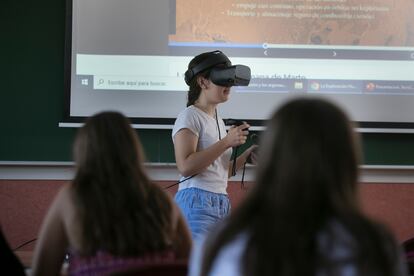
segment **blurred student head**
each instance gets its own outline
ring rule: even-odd
[[[144,157],[144,153],[137,135],[130,125],[129,120],[120,113],[116,112],[106,111],[95,115],[89,118],[83,127],[78,131],[74,145],[74,157],[77,167],[77,174],[80,175],[86,174],[107,182],[113,180],[108,178],[120,177],[129,179],[129,174],[133,174],[134,181],[147,180],[143,167]],[[118,186],[123,184],[114,184]]]
[[[168,246],[171,229],[171,202],[165,199],[165,196],[159,195],[159,188],[148,179],[143,167],[144,153],[136,132],[131,128],[129,120],[118,112],[103,112],[90,117],[78,132],[74,145],[74,156],[77,168],[76,174],[73,183],[73,192],[82,227],[82,235],[83,253],[92,254],[98,250],[105,250],[118,255],[136,255],[144,252],[162,250]]]
[[[357,275],[392,275],[396,253],[392,250],[393,240],[382,227],[372,222],[362,214],[358,202],[357,193],[358,165],[360,161],[359,140],[351,122],[342,110],[328,101],[315,98],[297,98],[282,105],[269,120],[260,142],[256,181],[255,185],[243,204],[234,212],[221,231],[207,243],[202,268],[202,275],[207,275],[221,249],[241,233],[246,233],[248,237],[240,265],[244,275],[314,275],[318,272],[327,272],[327,275],[343,275],[338,272],[347,264],[357,271]],[[342,263],[334,258],[337,250],[345,250],[351,259],[347,259]]]
[[[136,132],[131,128],[129,120],[118,112],[101,112],[87,119],[83,127],[78,130],[74,145],[74,155],[76,170],[74,180],[62,187],[52,203],[43,221],[35,251],[32,268],[33,275],[56,275],[60,273],[65,254],[69,253],[67,271],[69,275],[85,275],[106,274],[140,268],[163,261],[172,261],[188,257],[191,246],[190,234],[182,216],[168,194],[146,176],[143,164],[144,159],[141,145]]]
[[[287,219],[297,220],[299,215],[301,223],[315,227],[331,216],[341,216],[357,209],[357,188],[358,166],[360,159],[359,142],[350,122],[343,111],[331,103],[320,99],[306,99],[293,100],[282,106],[272,117],[269,122],[261,144],[261,150],[257,176],[256,196],[261,197],[265,200],[262,204],[278,210],[282,210]]]

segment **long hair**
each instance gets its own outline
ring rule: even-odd
[[[202,275],[207,275],[210,268],[221,247],[232,240],[238,233],[245,232],[249,235],[241,266],[244,275],[315,275],[319,269],[325,269],[335,275],[335,263],[330,262],[318,249],[317,237],[335,221],[343,227],[353,241],[351,245],[355,259],[351,262],[356,265],[360,275],[392,275],[394,252],[390,247],[393,243],[391,238],[384,229],[369,220],[361,213],[357,198],[358,165],[360,161],[358,140],[346,115],[332,103],[319,99],[302,98],[293,100],[284,105],[271,117],[260,144],[259,161],[255,186],[245,201],[229,219],[222,230],[208,243],[202,266]],[[335,243],[335,233],[327,231],[328,239]]]
[[[89,118],[83,127],[78,131],[74,146],[74,156],[77,168],[76,174],[71,187],[77,215],[79,219],[81,244],[81,254],[91,255],[102,249],[118,256],[137,255],[165,249],[170,245],[171,219],[172,219],[170,202],[162,190],[150,181],[143,168],[144,156],[139,139],[136,133],[131,127],[129,122],[124,116],[117,112],[103,112]]]

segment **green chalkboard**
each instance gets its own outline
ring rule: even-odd
[[[1,93],[0,110],[1,114],[0,161],[71,161],[71,147],[76,129],[70,128],[59,128],[58,124],[63,118],[63,96],[65,12],[65,0],[56,0],[34,1],[26,0],[18,1],[6,0],[0,11],[5,34],[2,32],[1,43],[1,52],[6,54],[5,61],[1,67]],[[399,165],[414,165],[414,134],[363,134],[364,164]],[[141,130],[137,130],[145,149],[148,161],[153,162],[174,162],[173,148],[169,130]]]

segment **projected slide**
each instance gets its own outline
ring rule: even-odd
[[[182,78],[188,63],[193,56],[205,51],[222,50],[236,64],[245,64],[251,68],[252,78],[249,86],[232,88],[231,100],[219,109],[222,117],[259,121],[265,120],[279,104],[293,96],[302,95],[315,95],[329,98],[345,108],[355,121],[370,122],[414,123],[414,15],[414,0],[281,0],[277,1],[201,0],[157,0],[147,1],[125,0],[68,0],[72,9],[68,17],[71,28],[68,60],[70,84],[67,99],[68,121],[75,121],[99,111],[109,109],[119,110],[136,121],[171,125],[180,110],[185,107],[187,86]],[[252,102],[257,108],[251,108]]]
[[[256,54],[272,58],[332,59],[327,67],[315,61],[302,61],[297,71],[280,69],[278,73],[261,71],[245,91],[252,91],[257,89],[276,92],[303,91],[313,92],[340,93],[414,93],[413,81],[390,80],[393,71],[383,72],[383,80],[379,75],[380,68],[385,67],[390,70],[400,62],[385,62],[385,60],[414,60],[414,17],[412,13],[414,9],[414,1],[395,1],[326,0],[245,1],[195,1],[193,5],[188,5],[188,1],[176,0],[176,32],[170,36],[170,45],[185,46],[219,45],[225,43],[226,47],[259,49]],[[343,72],[346,67],[354,74],[348,78]],[[384,60],[384,62],[370,62],[353,60]],[[322,73],[315,76],[312,72]],[[252,51],[244,51],[250,55]],[[410,71],[411,65],[405,69]],[[343,60],[352,60],[351,63]]]
[[[413,9],[414,1],[364,0],[315,0],[249,1],[193,1],[190,6],[186,0],[176,0],[176,33],[170,36],[170,41],[181,42],[217,42],[251,44],[269,44],[325,45],[376,46],[414,46],[414,39],[412,27],[414,23]]]

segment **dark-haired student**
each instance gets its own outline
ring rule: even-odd
[[[4,236],[0,225],[0,261],[1,265],[0,270],[0,274],[9,275],[22,276],[26,275],[25,270],[23,265],[14,253],[7,242],[7,241]]]
[[[298,98],[285,103],[271,118],[261,141],[258,159],[256,184],[244,202],[194,253],[190,265],[190,276],[207,275],[253,275],[268,276],[273,275],[362,276],[399,276],[406,275],[406,268],[401,259],[400,249],[389,232],[381,225],[368,218],[362,213],[357,196],[358,167],[360,154],[357,135],[345,113],[333,104],[324,100],[311,98]]]
[[[215,51],[199,54],[190,61],[185,77],[185,81],[189,86],[187,107],[178,115],[172,132],[177,166],[182,176],[180,180],[179,190],[175,197],[176,202],[180,207],[189,225],[193,238],[197,239],[207,233],[212,225],[230,213],[230,203],[227,193],[227,184],[229,175],[233,166],[231,159],[232,149],[245,143],[247,138],[249,125],[245,123],[239,126],[233,126],[226,132],[225,125],[217,110],[219,104],[226,102],[230,97],[231,86],[238,85],[247,85],[250,80],[250,70],[247,66],[239,65],[237,72],[247,72],[240,79],[244,78],[245,82],[241,84],[234,82],[228,82],[235,68],[231,63],[227,56],[220,51]],[[238,157],[235,166],[236,170],[244,164],[254,147],[250,147]],[[227,74],[228,78],[220,79],[220,74]]]
[[[66,252],[70,252],[68,271],[69,275],[99,275],[161,263],[174,261],[187,258],[191,247],[190,233],[178,208],[170,197],[148,178],[143,166],[144,158],[140,142],[129,121],[118,112],[103,112],[89,118],[77,134],[74,145],[74,157],[76,165],[76,174],[72,182],[61,189],[48,212],[42,225],[34,256],[33,267],[33,275],[57,275],[61,269]]]

